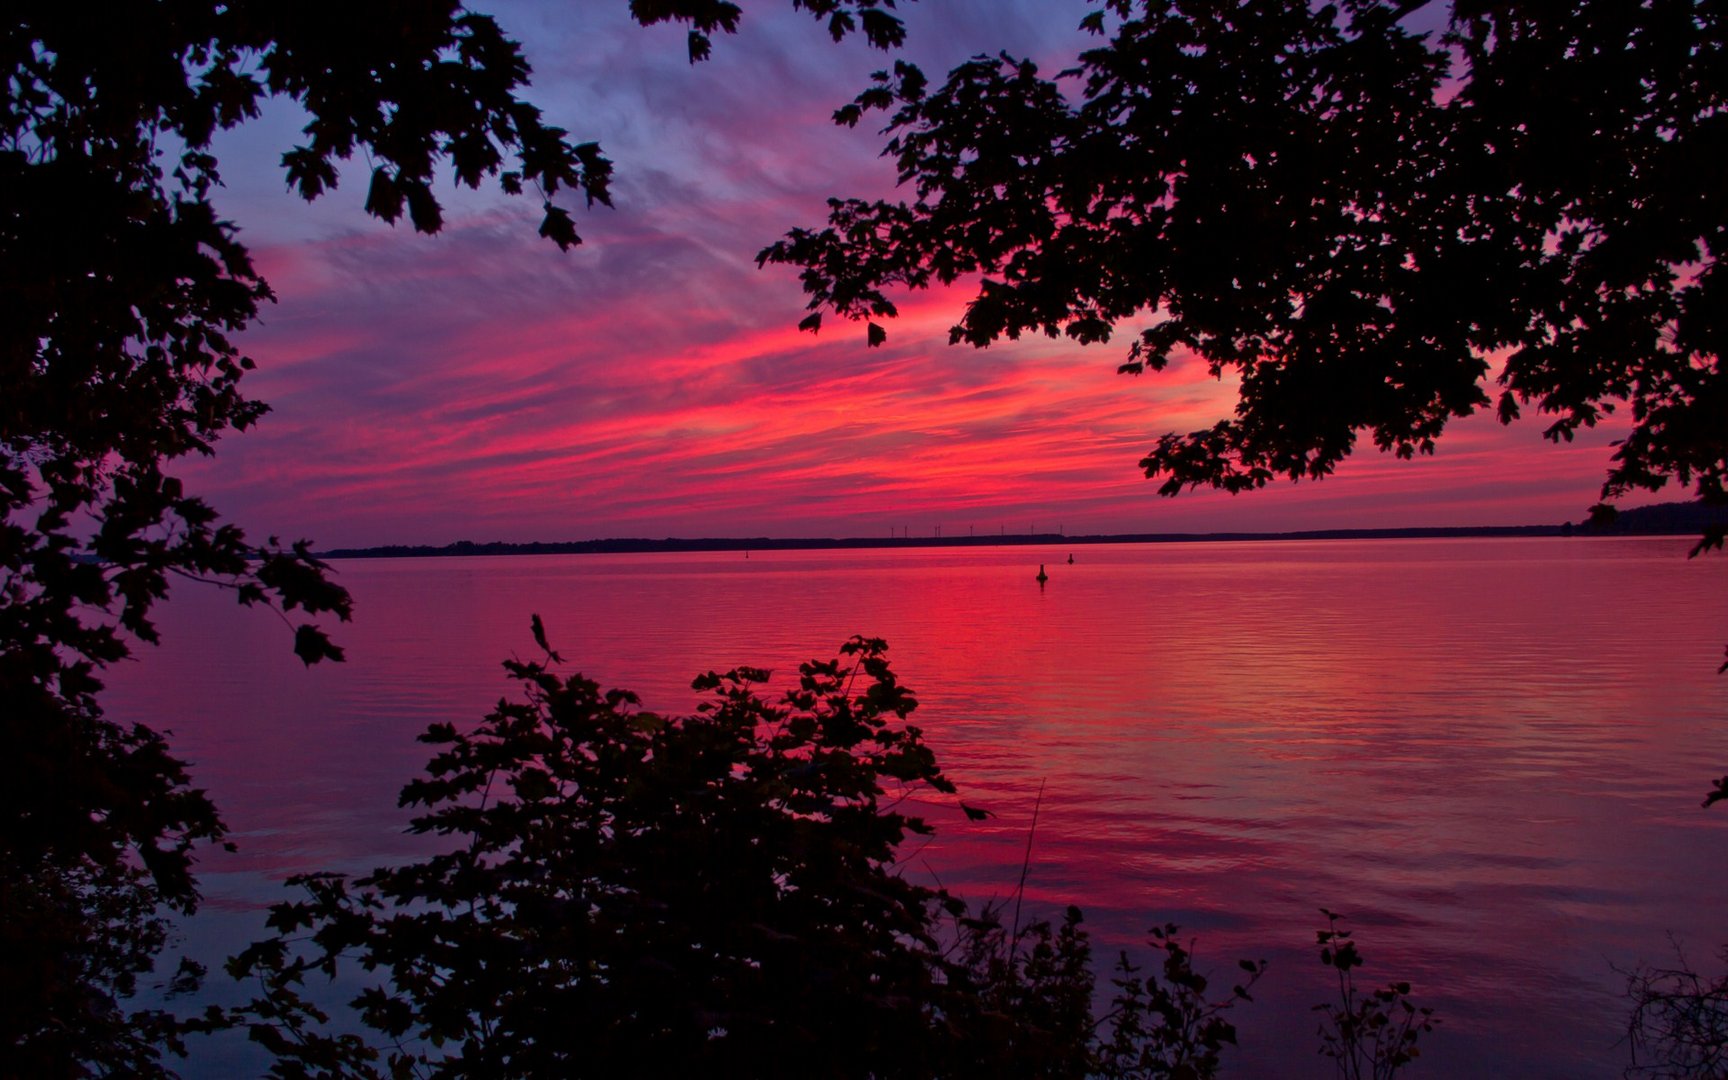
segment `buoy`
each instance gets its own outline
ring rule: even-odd
[[[1068,564],[1072,565],[1074,562],[1074,558],[1071,552],[1067,559]]]
[[[1048,579],[1044,564],[1040,564],[1040,569],[1036,579],[1041,584],[1045,583]]]

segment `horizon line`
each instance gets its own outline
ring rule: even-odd
[[[1144,543],[1233,542],[1372,539],[1442,539],[1446,538],[1655,536],[1692,534],[1719,522],[1710,519],[1723,516],[1698,503],[1672,503],[1623,511],[1612,524],[1573,523],[1482,526],[1428,526],[1312,529],[1269,531],[1149,532],[1069,535],[1061,532],[953,536],[749,537],[621,537],[557,541],[456,541],[445,544],[394,544],[332,548],[314,553],[316,558],[364,558],[704,551],[927,547],[1040,546],[1065,543],[1079,545]],[[1667,511],[1640,521],[1639,510]]]

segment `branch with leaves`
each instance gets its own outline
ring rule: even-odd
[[[1363,442],[1405,458],[1430,452],[1451,421],[1491,407],[1505,423],[1531,407],[1548,418],[1545,436],[1561,443],[1619,411],[1631,421],[1602,486],[1603,502],[1677,482],[1708,502],[1728,502],[1728,375],[1722,368],[1728,207],[1706,162],[1719,159],[1728,109],[1728,22],[1713,3],[1454,4],[1444,33],[1419,33],[1404,22],[1420,4],[1375,0],[1345,4],[1106,0],[1080,22],[1101,41],[1053,77],[1022,57],[980,54],[935,81],[901,61],[834,117],[848,127],[879,111],[905,196],[895,200],[830,199],[826,226],[794,229],[757,259],[799,269],[814,332],[825,312],[867,323],[867,344],[881,345],[899,292],[965,281],[976,290],[949,336],[977,347],[1035,332],[1092,344],[1130,333],[1122,372],[1137,374],[1189,362],[1240,381],[1235,414],[1206,429],[1161,436],[1140,463],[1166,496],[1197,486],[1237,491],[1329,475]]]

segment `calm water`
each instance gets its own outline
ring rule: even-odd
[[[1154,922],[1178,921],[1197,938],[1202,967],[1232,968],[1238,956],[1271,961],[1254,1004],[1236,1013],[1243,1049],[1229,1060],[1233,1076],[1331,1077],[1309,1009],[1329,988],[1311,945],[1322,905],[1350,914],[1368,963],[1364,980],[1408,979],[1445,1024],[1427,1039],[1415,1077],[1618,1077],[1625,1006],[1613,968],[1672,959],[1671,934],[1708,971],[1728,934],[1728,808],[1698,809],[1710,778],[1728,772],[1728,678],[1714,675],[1728,637],[1728,558],[1684,559],[1688,541],[1526,539],[1109,546],[1033,549],[796,552],[340,562],[336,569],[357,600],[356,622],[338,633],[350,663],[305,671],[293,660],[285,627],[208,590],[185,589],[164,610],[165,645],[111,677],[110,714],[173,729],[175,746],[223,808],[242,851],[203,862],[207,909],[187,929],[187,950],[217,958],[253,938],[285,875],[312,869],[360,870],[417,854],[394,793],[425,759],[413,737],[431,721],[473,722],[507,689],[497,661],[533,652],[527,617],[540,612],[557,649],[599,682],[635,689],[658,712],[689,709],[691,675],[744,662],[787,673],[859,632],[887,638],[895,668],[923,703],[915,718],[967,800],[999,815],[972,825],[943,801],[925,807],[940,836],[908,856],[907,869],[978,899],[1008,894],[1018,878],[1037,792],[1043,788],[1027,897],[1042,914],[1079,902],[1106,960]],[[255,1072],[242,1047],[214,1046],[185,1071],[192,1076]],[[1039,558],[1051,563],[1047,588],[1032,581]]]

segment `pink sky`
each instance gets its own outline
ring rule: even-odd
[[[248,385],[275,409],[254,432],[224,441],[216,458],[184,470],[224,513],[254,533],[312,538],[319,546],[640,536],[863,536],[1063,529],[1072,533],[1543,523],[1580,518],[1596,497],[1615,433],[1603,429],[1563,448],[1542,441],[1539,420],[1503,428],[1485,416],[1456,425],[1433,457],[1405,463],[1367,449],[1332,478],[1234,497],[1208,492],[1161,499],[1136,465],[1160,434],[1205,426],[1230,413],[1234,394],[1193,363],[1136,379],[1114,373],[1137,325],[1101,347],[1034,339],[978,350],[946,343],[967,291],[907,296],[885,347],[866,350],[862,328],[830,320],[820,336],[795,331],[805,301],[791,270],[757,270],[753,254],[792,226],[820,224],[828,195],[887,195],[894,180],[873,131],[835,129],[826,118],[886,62],[856,39],[837,46],[783,0],[748,6],[742,35],[718,40],[712,62],[687,65],[679,30],[636,28],[614,3],[481,5],[522,41],[536,73],[529,97],[577,138],[598,140],[617,166],[616,209],[577,213],[585,244],[566,255],[539,238],[533,200],[451,193],[443,234],[429,238],[364,217],[364,163],[347,170],[340,189],[311,207],[286,194],[277,161],[301,121],[284,107],[219,143],[227,189],[219,195],[280,297],[244,342],[261,366]],[[950,0],[906,7],[912,57],[934,74],[981,50],[1031,54],[1056,71],[1086,39],[1072,30],[1088,5],[1050,0]]]

